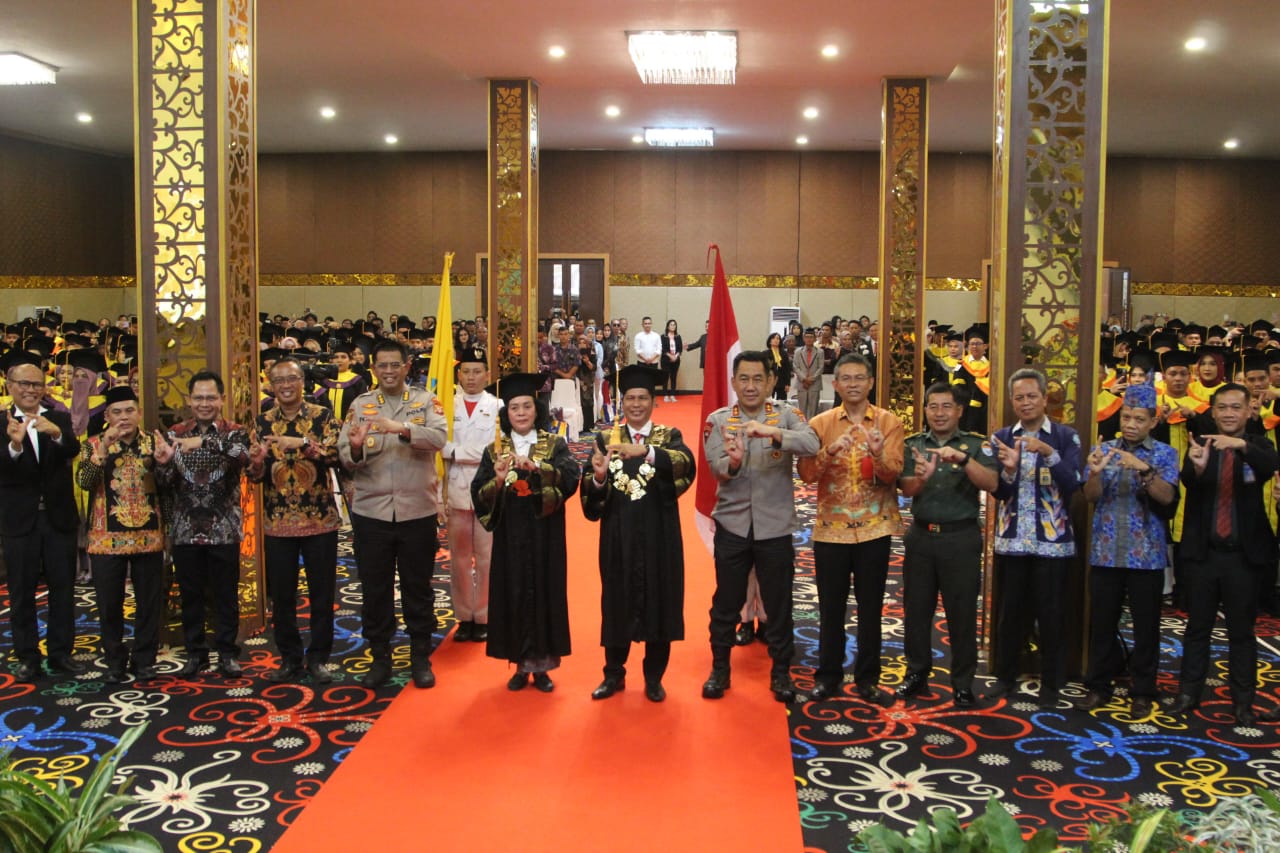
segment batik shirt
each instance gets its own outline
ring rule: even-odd
[[[1102,493],[1093,513],[1090,558],[1091,565],[1138,569],[1163,570],[1167,565],[1167,529],[1165,521],[1151,512],[1141,495],[1139,474],[1133,470],[1112,462],[1101,473]],[[1104,453],[1116,448],[1127,451],[1155,469],[1155,477],[1170,483],[1177,494],[1180,467],[1177,451],[1171,446],[1148,437],[1142,443],[1131,446],[1121,439],[1104,442],[1099,446]]]
[[[77,473],[77,484],[90,495],[88,542],[87,551],[91,554],[136,554],[160,552],[164,546],[160,506],[154,474],[154,438],[140,431],[131,443],[116,441],[101,451],[104,464],[100,467],[91,460],[101,447],[101,436],[91,437],[82,444],[80,462]]]
[[[320,405],[305,403],[291,420],[277,407],[257,417],[257,428],[260,436],[272,435],[307,439],[303,448],[286,450],[271,445],[261,469],[251,466],[250,477],[263,483],[263,531],[265,535],[280,537],[303,537],[336,531],[340,524],[328,473],[338,462],[337,442],[341,425],[330,410]]]
[[[237,424],[220,419],[202,428],[194,419],[177,424],[169,434],[169,440],[193,437],[201,437],[201,446],[186,451],[176,448],[172,460],[156,468],[157,476],[171,503],[169,532],[172,545],[211,545],[240,543],[242,537],[241,472],[249,463],[247,431]]]

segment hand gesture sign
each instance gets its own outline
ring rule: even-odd
[[[509,453],[504,453],[495,458],[494,468],[495,478],[500,481],[504,480],[512,465],[513,455]]]
[[[348,434],[348,438],[352,447],[362,447],[369,432],[370,424],[363,420],[358,419],[353,422]]]
[[[858,428],[863,436],[868,453],[873,456],[878,456],[882,453],[884,446],[884,437],[882,433],[879,429],[875,428],[868,430],[865,425],[859,425]]]
[[[33,420],[34,426],[37,433],[46,435],[55,440],[61,439],[61,431],[59,427],[41,415],[36,415]]]
[[[927,481],[935,472],[939,463],[941,448],[929,448],[927,453],[921,453],[918,448],[912,447],[911,451],[915,466],[915,476]]]
[[[830,456],[834,456],[849,452],[855,444],[854,433],[854,427],[841,434],[841,435],[827,447],[827,452]]]
[[[592,468],[595,480],[600,481],[605,481],[607,477],[609,457],[597,449],[593,451],[591,459]]]
[[[1208,453],[1211,442],[1208,438],[1204,441],[1199,440],[1195,435],[1189,436],[1190,442],[1187,453],[1188,458],[1192,460],[1194,468],[1197,474],[1201,474],[1206,470],[1208,459]]]
[[[647,455],[649,448],[647,444],[641,443],[610,443],[607,448],[608,452],[624,459],[642,457]]]
[[[1028,435],[1024,435],[1018,438],[1018,443],[1027,450],[1038,454],[1044,457],[1050,456],[1053,452],[1053,448],[1037,437]]]
[[[256,467],[263,464],[269,452],[268,444],[270,441],[270,436],[264,436],[262,442],[253,442],[250,446],[250,464]]]
[[[1005,445],[997,438],[993,436],[990,440],[992,444],[996,449],[1000,463],[1005,470],[1011,473],[1017,470],[1020,463],[1021,447],[1021,442],[1015,442],[1014,446]]]
[[[153,433],[155,441],[154,455],[155,461],[161,464],[165,464],[172,460],[175,454],[175,450],[172,444],[169,443],[164,433],[157,429]]]
[[[1114,458],[1115,449],[1105,449],[1101,446],[1097,446],[1092,449],[1087,459],[1088,467],[1091,474],[1099,474],[1109,465]]]
[[[21,452],[23,443],[26,433],[26,423],[22,418],[10,415],[7,422],[6,430],[12,448],[17,452]]]
[[[740,440],[736,432],[730,431],[728,427],[722,427],[722,434],[725,452],[729,458],[731,466],[735,468],[741,466],[745,453],[745,449]]]

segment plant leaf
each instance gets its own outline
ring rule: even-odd
[[[106,836],[91,843],[82,848],[82,853],[163,853],[163,849],[157,840],[151,835],[136,831],[119,831]]]

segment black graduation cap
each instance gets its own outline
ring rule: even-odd
[[[300,345],[309,340],[313,340],[322,344],[325,335],[324,330],[318,327],[309,327],[307,328],[294,330],[292,334],[298,341]]]
[[[92,341],[87,337],[77,334],[68,333],[63,336],[64,346],[71,348],[86,348],[92,346]]]
[[[258,313],[260,323],[266,323],[270,318],[269,312],[260,312]]]
[[[548,378],[548,374],[530,373],[514,373],[501,378],[497,385],[498,392],[505,405],[509,405],[515,398],[527,396],[536,398],[537,393],[542,389]]]
[[[4,330],[6,334],[22,335],[29,327],[27,325],[20,323],[14,324],[7,324]]]
[[[1186,324],[1181,319],[1173,318],[1165,322],[1164,328],[1172,330],[1181,330]]]
[[[1196,324],[1187,324],[1180,330],[1183,337],[1195,334],[1199,334],[1202,342],[1206,339],[1208,330],[1204,326]]]
[[[40,356],[27,350],[14,347],[0,357],[0,371],[6,372],[12,368],[24,364],[29,364],[42,369],[42,360]]]
[[[290,353],[277,347],[270,347],[260,351],[259,355],[260,361],[260,366],[265,367],[267,361],[276,361]]]
[[[50,310],[45,310],[40,313],[37,324],[42,326],[46,325],[55,328],[59,327],[63,321],[63,317],[61,313]]]
[[[931,330],[935,335],[940,334],[944,335],[952,331],[953,326],[949,324],[934,324],[931,328]]]
[[[1177,349],[1178,345],[1178,341],[1176,335],[1170,332],[1159,332],[1152,335],[1150,341],[1150,345],[1153,350],[1158,350],[1162,348]]]
[[[409,331],[408,336],[410,340],[426,340],[428,337],[428,333],[423,330],[414,328]]]
[[[1115,335],[1113,339],[1113,345],[1122,343],[1132,348],[1136,347],[1141,342],[1141,338],[1136,332],[1128,331]]]
[[[1249,324],[1249,331],[1254,334],[1260,333],[1266,333],[1269,337],[1274,324],[1269,321],[1261,319],[1258,319]]]
[[[1172,367],[1183,367],[1190,368],[1197,362],[1197,355],[1189,351],[1172,348],[1161,354],[1160,357],[1161,371],[1163,372]]]
[[[128,383],[123,383],[112,387],[108,389],[105,395],[105,405],[110,406],[117,403],[129,401],[138,402],[137,396]]]
[[[41,336],[32,337],[25,341],[23,345],[26,350],[38,353],[42,357],[48,359],[52,353],[54,343],[51,339]]]
[[[1213,325],[1208,328],[1204,340],[1207,340],[1214,337],[1223,338],[1227,335],[1227,330],[1225,327],[1218,325]]]
[[[1280,364],[1280,348],[1272,347],[1262,351],[1267,359],[1268,364]]]
[[[653,395],[657,387],[664,382],[663,372],[650,366],[642,364],[632,364],[618,370],[618,383],[619,391],[624,394],[633,389],[642,389]]]
[[[1157,362],[1156,354],[1150,350],[1144,349],[1131,351],[1128,357],[1128,364],[1130,369],[1139,368],[1150,374],[1155,371]]]
[[[260,342],[265,343],[270,343],[274,340],[285,336],[286,333],[284,328],[274,323],[263,323],[260,329]]]
[[[77,321],[74,325],[78,333],[86,335],[91,335],[99,332],[99,328],[96,322],[82,319]]]
[[[977,323],[970,326],[964,333],[964,338],[966,342],[975,337],[980,338],[984,343],[989,341],[989,324],[985,323]]]
[[[407,317],[402,317],[397,318],[396,325],[396,329],[412,329],[415,327],[415,323]]]
[[[1260,350],[1246,350],[1242,356],[1241,361],[1243,372],[1246,373],[1257,371],[1267,371],[1269,363],[1266,353]]]
[[[367,356],[371,354],[374,343],[374,339],[366,335],[358,335],[351,341],[353,347],[362,351]]]
[[[959,341],[964,342],[964,333],[953,329],[947,331],[944,335],[945,342]]]
[[[56,356],[55,363],[59,365],[68,364],[77,369],[83,369],[96,373],[107,373],[107,365],[105,359],[96,349],[78,348],[79,349],[64,350]]]
[[[339,340],[331,346],[331,352],[335,354],[341,353],[349,356],[353,355],[354,347],[349,341]]]

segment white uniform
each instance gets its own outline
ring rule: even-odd
[[[448,505],[447,527],[451,568],[451,592],[458,621],[487,624],[489,576],[493,536],[479,524],[472,504],[470,486],[486,448],[493,444],[497,428],[498,413],[502,404],[498,398],[486,391],[478,395],[459,394],[454,399],[453,439],[446,444],[442,453],[447,461]],[[475,404],[471,413],[467,413],[467,401]]]

